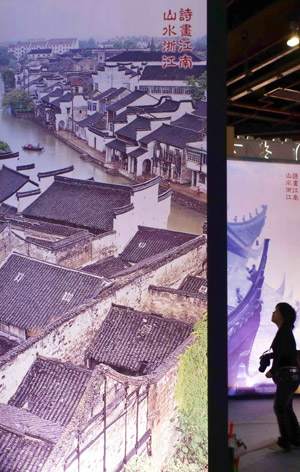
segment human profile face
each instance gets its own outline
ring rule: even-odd
[[[271,321],[277,325],[279,327],[283,325],[284,319],[279,308],[276,306],[274,311],[272,315]]]

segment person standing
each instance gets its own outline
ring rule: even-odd
[[[277,419],[280,435],[276,444],[270,446],[270,450],[289,451],[292,446],[300,447],[300,429],[298,420],[293,409],[293,395],[300,383],[300,374],[297,363],[297,357],[296,344],[293,332],[294,325],[296,318],[296,313],[293,307],[287,303],[282,302],[277,304],[275,310],[272,315],[272,322],[279,327],[271,346],[273,352],[270,357],[273,359],[271,369],[265,374],[267,378],[272,378],[276,385],[276,392],[274,402],[274,411]]]

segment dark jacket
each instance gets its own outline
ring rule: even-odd
[[[271,347],[273,351],[273,356],[272,354],[273,361],[272,365],[271,370],[273,376],[277,374],[282,367],[297,367],[296,344],[292,329],[289,327],[284,325],[280,328],[279,328],[273,341]]]

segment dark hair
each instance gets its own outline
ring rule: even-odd
[[[276,305],[284,319],[284,325],[291,327],[293,330],[296,317],[296,312],[294,308],[292,306],[285,302],[281,302]]]

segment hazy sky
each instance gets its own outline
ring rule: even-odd
[[[191,22],[193,37],[199,37],[206,34],[206,0],[0,0],[0,42],[23,40],[31,38],[46,39],[57,37],[77,37],[82,40],[91,37],[98,39],[107,39],[117,36],[136,35],[163,36],[163,27],[168,24],[175,25],[179,31],[179,22],[163,22],[163,14],[170,9],[178,12],[182,8],[189,8],[193,13]]]

